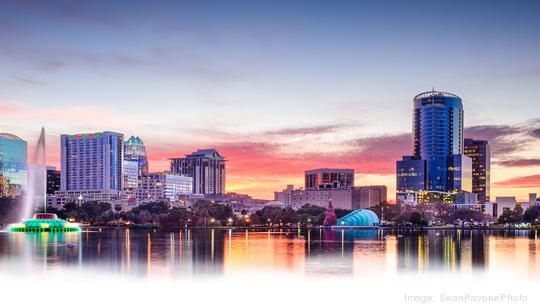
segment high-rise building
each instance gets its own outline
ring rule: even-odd
[[[55,192],[60,190],[61,182],[61,172],[54,167],[48,166],[47,169],[47,175],[46,179],[47,183],[46,192],[47,196],[50,196],[55,194]]]
[[[318,169],[309,170],[305,171],[305,190],[331,189],[348,189],[354,186],[354,169],[341,169],[322,168]]]
[[[168,173],[159,172],[157,173],[152,173],[144,174],[139,182],[139,186],[137,189],[137,198],[139,202],[153,202],[162,200],[173,201],[180,201],[187,200],[192,193],[193,179],[190,177]]]
[[[472,191],[472,162],[470,158],[463,154],[463,128],[464,116],[461,98],[454,94],[434,91],[422,93],[414,97],[413,128],[413,144],[414,150],[412,156],[404,156],[402,160],[397,161],[396,167],[398,199],[407,193],[434,192],[452,194]]]
[[[193,194],[225,194],[225,158],[218,153],[216,149],[200,149],[193,153],[185,156],[185,158],[176,158],[170,159],[171,163],[171,173],[187,176],[193,178]]]
[[[12,134],[4,133],[0,133],[0,197],[20,197],[26,189],[27,181],[27,142]]]
[[[466,138],[464,141],[464,154],[468,156],[472,159],[472,192],[477,193],[479,204],[483,204],[490,201],[490,147],[487,140],[478,140]]]
[[[121,192],[124,178],[123,171],[123,135],[119,133],[108,131],[101,132],[61,136],[61,191],[56,193],[61,196],[78,197],[79,201],[96,200],[110,200],[110,198],[118,196]]]
[[[135,161],[138,163],[139,173],[139,178],[143,174],[148,173],[148,161],[145,147],[143,141],[139,137],[131,136],[124,144],[124,160],[131,161]]]

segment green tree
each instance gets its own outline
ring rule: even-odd
[[[299,217],[302,224],[307,224],[309,223],[313,225],[322,225],[325,217],[326,209],[316,205],[306,204],[296,211]]]
[[[353,210],[345,209],[337,208],[335,209],[334,210],[335,214],[338,219],[350,213]]]
[[[498,220],[499,223],[510,223],[514,224],[523,222],[523,209],[520,205],[516,205],[516,207],[512,210],[504,210]]]
[[[280,211],[278,215],[278,219],[280,223],[291,225],[296,225],[300,218],[299,217],[295,210],[290,207],[285,207],[287,208],[280,209]]]
[[[533,205],[526,209],[523,215],[523,222],[534,224],[535,224],[539,223],[540,211],[540,206],[536,205]]]
[[[279,217],[281,212],[281,208],[277,207],[275,207],[267,206],[260,210],[256,212],[256,213],[259,218],[260,219],[266,223],[267,223],[269,219],[272,224],[279,223]]]

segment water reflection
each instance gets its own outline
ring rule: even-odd
[[[19,273],[68,268],[144,276],[180,276],[223,275],[257,271],[285,272],[312,275],[369,276],[376,274],[411,272],[433,272],[511,271],[533,276],[540,274],[540,262],[537,254],[538,240],[536,231],[514,231],[442,230],[414,231],[350,230],[324,230],[320,229],[264,231],[257,230],[187,229],[173,232],[115,229],[88,231],[77,233],[0,233],[0,270]]]

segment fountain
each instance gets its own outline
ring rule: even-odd
[[[22,218],[28,218],[37,207],[43,207],[44,212],[46,212],[46,176],[45,143],[45,129],[42,127],[39,139],[34,150],[32,162],[28,167],[28,182],[22,210]]]
[[[10,232],[65,232],[80,231],[79,225],[74,223],[59,219],[56,214],[46,213],[47,204],[46,199],[47,176],[45,152],[45,131],[42,126],[41,132],[34,151],[32,162],[28,168],[28,182],[22,209],[22,218],[25,219],[22,223],[10,225]],[[43,207],[43,213],[35,213],[32,219],[28,219],[37,207]]]

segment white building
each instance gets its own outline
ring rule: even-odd
[[[531,206],[540,204],[539,198],[538,198],[536,193],[529,193],[529,202],[518,202],[515,196],[500,197],[496,197],[495,202],[485,202],[485,213],[497,218],[502,215],[506,211],[510,211],[515,209],[518,204],[522,207],[524,211]]]
[[[186,201],[192,193],[192,178],[186,176],[168,173],[159,172],[157,173],[149,173],[142,176],[137,189],[137,202],[152,202],[164,200],[173,202],[180,201]]]

